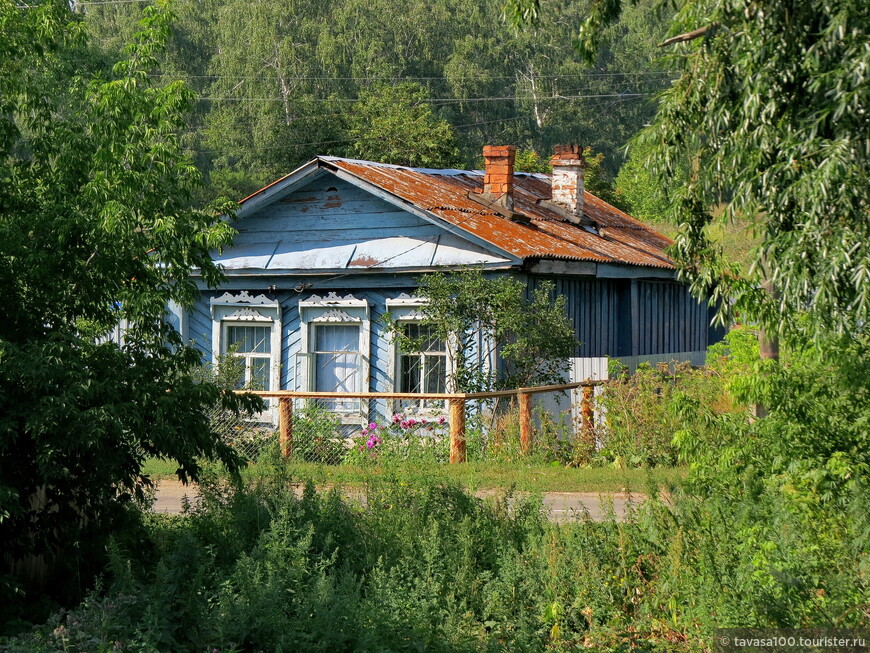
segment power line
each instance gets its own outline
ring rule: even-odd
[[[487,75],[460,77],[436,76],[280,76],[216,75],[183,75],[190,79],[223,79],[265,81],[277,81],[281,78],[285,81],[390,81],[436,80],[461,81],[468,81],[498,79],[516,79],[517,75]],[[536,75],[535,79],[551,79],[597,77],[638,76],[661,76],[679,74],[673,71],[636,71],[602,72],[589,71],[583,73]],[[151,77],[178,77],[173,73],[151,73]],[[112,0],[132,2],[142,0]]]
[[[525,97],[519,96],[504,96],[461,98],[454,97],[450,98],[425,98],[417,101],[431,103],[451,103],[497,101],[534,101],[541,102],[553,100],[565,100],[603,98],[624,98],[643,97],[655,95],[654,93],[612,93],[608,94],[564,95],[537,97],[531,96]],[[225,97],[201,97],[196,100],[201,101],[219,102],[223,101],[232,102],[244,101],[259,102],[283,102],[288,100],[281,97]],[[358,102],[357,98],[304,98],[304,102]]]

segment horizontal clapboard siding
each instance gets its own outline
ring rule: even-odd
[[[212,349],[211,345],[212,333],[212,318],[210,306],[210,299],[214,293],[202,293],[197,301],[191,309],[189,313],[188,332],[188,337],[193,345],[202,353],[204,363],[208,364],[212,363]]]

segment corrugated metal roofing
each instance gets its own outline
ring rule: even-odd
[[[540,205],[538,201],[551,199],[550,179],[547,175],[515,173],[514,210],[530,218],[530,224],[515,222],[469,198],[468,192],[482,189],[484,174],[480,171],[441,170],[404,167],[335,157],[318,157],[323,161],[377,186],[519,257],[577,260],[669,268],[674,266],[663,250],[672,243],[668,238],[588,192],[584,194],[584,213],[604,229],[604,234],[596,234],[568,221],[557,212]]]
[[[523,259],[561,259],[673,269],[673,262],[663,251],[672,242],[661,234],[588,192],[584,196],[584,213],[599,225],[600,233],[594,233],[565,219],[560,213],[540,204],[544,200],[551,200],[550,176],[515,172],[514,211],[529,218],[528,223],[514,221],[468,196],[470,192],[481,191],[483,186],[483,172],[415,168],[321,155],[317,160],[327,168],[334,167],[375,186],[453,225],[469,232],[503,250]]]

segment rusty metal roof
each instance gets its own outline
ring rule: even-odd
[[[551,199],[550,177],[542,174],[514,173],[514,211],[528,220],[515,221],[469,196],[483,191],[483,171],[424,169],[320,155],[315,161],[321,168],[341,170],[429,213],[519,258],[571,260],[673,269],[675,265],[663,250],[673,241],[588,192],[584,193],[584,214],[599,226],[597,233],[567,220],[563,214],[540,203]],[[283,180],[279,180],[242,201],[246,202]]]
[[[588,192],[584,194],[584,213],[599,225],[599,233],[595,233],[569,221],[556,211],[541,205],[540,201],[552,199],[549,175],[515,173],[514,211],[529,218],[529,224],[512,220],[469,197],[469,192],[481,192],[483,185],[483,171],[422,169],[324,156],[318,158],[325,163],[345,171],[382,189],[518,257],[529,258],[577,260],[667,268],[675,267],[663,250],[673,241]]]

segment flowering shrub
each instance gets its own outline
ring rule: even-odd
[[[445,417],[429,418],[416,417],[397,413],[384,423],[371,422],[353,438],[353,443],[344,461],[349,464],[369,464],[377,462],[386,462],[424,459],[434,462],[446,462],[449,454],[449,450]]]

